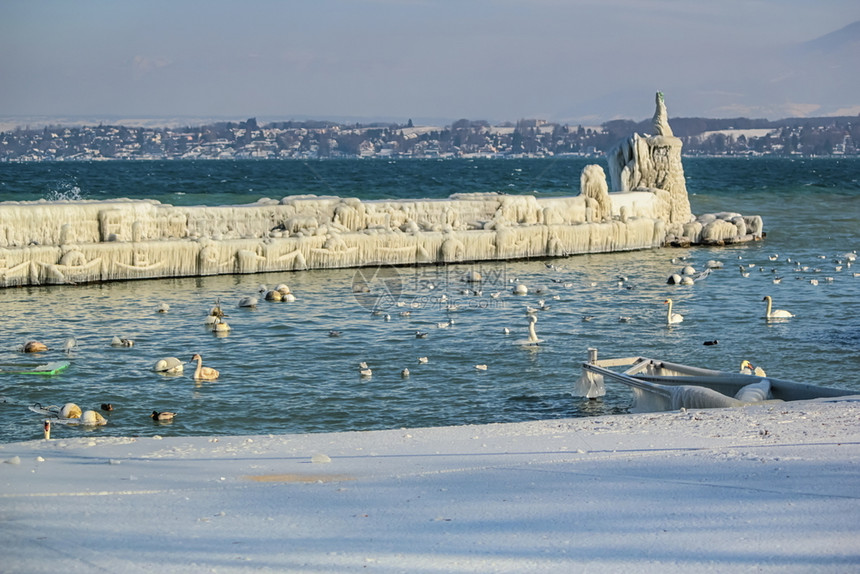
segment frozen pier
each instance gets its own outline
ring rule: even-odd
[[[719,244],[761,238],[762,218],[734,213],[708,214],[697,218],[691,213],[681,163],[681,141],[673,136],[666,121],[662,95],[658,93],[654,136],[631,136],[608,155],[612,192],[602,167],[590,164],[583,169],[578,196],[545,198],[487,193],[454,195],[446,199],[361,201],[355,198],[300,196],[261,200],[250,205],[179,207],[146,200],[0,202],[0,286],[79,283],[152,278],[238,274],[379,265],[410,265],[532,258],[646,249],[671,244]]]

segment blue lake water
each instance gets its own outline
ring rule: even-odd
[[[52,377],[0,373],[0,442],[41,438],[41,418],[27,409],[30,404],[76,403],[86,409],[110,402],[109,424],[95,429],[55,427],[54,436],[277,434],[503,422],[624,413],[632,400],[628,389],[609,382],[605,398],[589,401],[570,394],[589,346],[598,348],[601,357],[650,356],[705,367],[735,370],[746,357],[775,377],[860,390],[859,264],[849,266],[842,255],[860,248],[860,159],[685,159],[684,162],[693,212],[735,211],[764,217],[766,240],[721,248],[666,249],[536,260],[386,269],[395,299],[354,294],[353,285],[376,271],[350,269],[65,286],[0,289],[4,326],[0,364],[34,362],[15,350],[28,339],[39,339],[52,347],[38,361],[70,359],[71,367]],[[593,160],[508,160],[265,162],[127,162],[0,164],[0,200],[146,198],[176,205],[234,204],[306,193],[372,198],[446,197],[452,193],[493,191],[547,195],[576,194],[582,167]],[[187,361],[195,353],[222,373],[218,381],[195,383],[189,369],[178,377],[153,373],[155,361],[171,355]],[[280,283],[288,284],[298,299],[290,304],[261,301],[256,309],[238,308],[239,298]],[[666,278],[686,263],[702,270],[709,259],[726,265],[692,287],[666,285]],[[538,314],[537,332],[546,343],[533,350],[515,344],[528,336],[525,309],[541,300],[550,308]],[[217,338],[204,324],[205,316],[218,299],[229,315],[230,335]],[[765,322],[763,295],[797,316],[784,323]],[[481,295],[469,294],[461,278],[472,269],[485,277]],[[686,320],[670,328],[665,323],[667,296]],[[173,423],[157,423],[148,418],[153,409],[178,412]],[[515,281],[544,292],[520,298],[510,294]],[[135,340],[132,348],[110,347],[114,334]],[[358,375],[361,360],[374,371],[370,379]],[[68,355],[61,349],[74,336],[78,347]],[[752,265],[749,276],[743,278],[738,265]],[[168,313],[156,312],[162,302],[171,305]],[[788,257],[808,268],[799,271]],[[381,314],[370,313],[378,302]]]

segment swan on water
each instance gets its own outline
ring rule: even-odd
[[[245,296],[240,299],[238,303],[239,307],[251,308],[255,308],[258,303],[258,298],[251,296]]]
[[[82,414],[82,410],[77,404],[73,403],[66,403],[60,410],[59,414],[60,418],[68,419],[75,418],[80,418]]]
[[[221,307],[220,298],[216,299],[216,303],[210,310],[209,315],[219,318],[226,316]]]
[[[106,424],[107,420],[99,413],[93,410],[87,410],[81,414],[79,420],[79,424],[83,426],[100,426]]]
[[[194,374],[194,380],[216,380],[220,375],[219,371],[210,367],[206,367],[202,365],[202,358],[200,354],[196,353],[191,357],[191,361],[196,361],[197,365]]]
[[[795,315],[786,310],[779,309],[773,310],[772,307],[772,300],[771,296],[767,295],[763,297],[763,301],[766,301],[766,318],[790,318]]]
[[[740,373],[742,374],[753,375],[761,377],[765,377],[766,373],[761,367],[753,366],[749,360],[743,360],[740,367]]]
[[[667,313],[667,325],[675,324],[683,322],[684,318],[681,314],[677,313],[673,313],[673,300],[671,298],[664,300],[664,304],[668,304]]]
[[[112,340],[110,345],[113,347],[131,347],[134,345],[134,341],[129,339],[123,338],[117,337],[119,336],[114,336]]]
[[[527,313],[529,325],[528,329],[529,333],[529,338],[525,340],[521,340],[514,342],[515,345],[524,346],[536,346],[545,341],[538,338],[536,331],[535,325],[537,321],[537,315]]]
[[[163,359],[158,360],[153,368],[157,372],[171,374],[177,374],[182,373],[184,369],[184,365],[178,358],[172,357],[168,357]]]
[[[171,412],[164,411],[164,412],[153,411],[150,417],[157,421],[171,421],[175,417],[175,413]]]

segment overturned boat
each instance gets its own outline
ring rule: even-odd
[[[765,402],[775,402],[858,395],[857,391],[819,386],[752,374],[737,373],[694,367],[657,359],[638,357],[610,359],[597,359],[597,349],[589,349],[589,360],[582,364],[582,375],[576,385],[575,395],[595,398],[605,394],[604,381],[608,380],[624,384],[632,389],[634,397],[631,412],[647,412],[677,410],[683,408],[717,408],[736,407]],[[628,367],[623,371],[615,371],[614,367]]]

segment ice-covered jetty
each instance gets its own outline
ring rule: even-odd
[[[610,152],[608,159],[612,192],[600,165],[588,165],[582,170],[579,196],[544,198],[493,193],[455,194],[446,199],[361,201],[355,198],[316,196],[288,196],[280,200],[262,199],[251,205],[178,207],[148,200],[2,202],[0,208],[0,285],[16,286],[368,266],[382,264],[407,265],[512,259],[645,249],[672,244],[720,244],[761,238],[762,218],[734,213],[709,214],[697,218],[691,213],[681,161],[681,140],[671,134],[662,95],[658,93],[653,136],[633,135]]]

